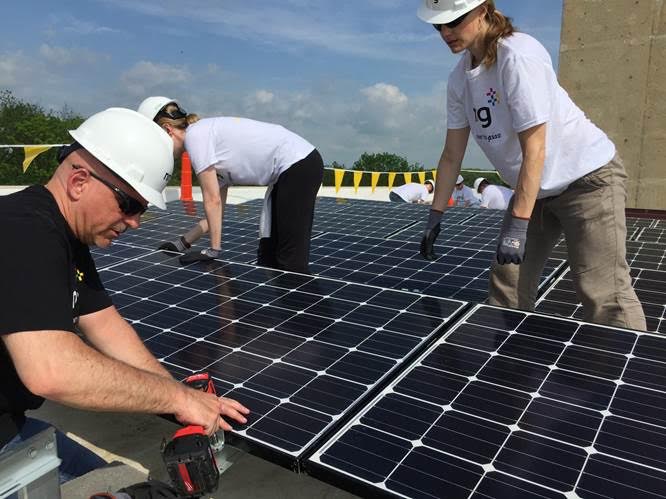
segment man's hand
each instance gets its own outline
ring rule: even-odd
[[[499,264],[506,264],[511,263],[518,264],[522,263],[525,257],[525,249],[529,220],[512,216],[505,218],[499,237],[496,257]]]
[[[194,250],[187,253],[180,257],[181,264],[185,265],[190,263],[199,262],[207,262],[219,257],[222,250],[217,250],[212,248],[208,248],[203,250]]]
[[[212,435],[220,429],[227,431],[232,430],[232,427],[220,416],[223,415],[236,421],[242,424],[247,422],[245,417],[250,411],[240,403],[234,400],[218,396],[188,387],[183,387],[185,391],[182,406],[182,410],[176,412],[175,416],[178,421],[184,424],[189,424],[202,426],[207,435]]]
[[[431,209],[425,231],[420,244],[420,255],[427,260],[434,260],[438,257],[434,252],[434,243],[441,230],[441,219],[443,215],[443,212],[437,210]]]

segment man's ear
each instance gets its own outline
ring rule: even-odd
[[[77,201],[80,199],[84,192],[88,187],[88,183],[90,176],[89,172],[83,168],[76,169],[72,168],[67,177],[67,192],[70,199]]]

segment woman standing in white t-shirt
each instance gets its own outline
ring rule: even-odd
[[[310,239],[316,196],[322,181],[324,165],[321,156],[315,147],[303,138],[279,125],[234,117],[220,117],[201,119],[196,115],[185,113],[174,100],[166,97],[149,97],[142,102],[138,111],[156,122],[172,137],[176,157],[187,151],[201,187],[206,217],[178,239],[161,245],[159,248],[183,252],[204,234],[210,231],[211,248],[189,252],[180,259],[184,263],[209,260],[219,256],[221,248],[222,224],[228,189],[232,185],[251,185],[268,186],[260,223],[260,238],[257,264],[284,270],[308,273]]]
[[[440,229],[440,221],[460,169],[470,133],[503,178],[515,191],[506,213],[490,278],[490,304],[530,310],[534,308],[539,279],[546,260],[563,232],[567,242],[569,262],[576,292],[583,305],[585,320],[642,330],[646,327],[642,308],[632,287],[626,259],[625,183],[626,173],[614,145],[602,131],[589,121],[559,84],[548,51],[530,35],[516,32],[510,20],[497,10],[493,0],[422,0],[417,16],[435,27],[452,53],[463,55],[449,77],[447,96],[448,129],[443,152],[438,165],[438,182],[420,251],[426,259],[435,259],[433,246]]]

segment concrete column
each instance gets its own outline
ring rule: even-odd
[[[561,36],[559,79],[562,85],[593,122],[605,131],[615,143],[629,173],[627,207],[654,209],[666,209],[666,2],[662,0],[564,0],[563,22]]]

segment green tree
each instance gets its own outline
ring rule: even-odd
[[[357,161],[353,165],[353,170],[374,171],[385,171],[398,172],[411,171],[408,161],[403,157],[390,153],[368,153],[364,152]]]
[[[2,90],[0,94],[0,144],[43,144],[68,143],[72,140],[67,130],[75,128],[82,122],[83,118],[74,114],[70,109],[65,107],[60,114],[53,111],[45,111],[41,106],[23,101],[17,98],[8,90]],[[0,152],[0,184],[11,185],[24,185],[38,183],[45,183],[50,177],[56,166],[57,147],[43,153],[34,160],[24,175],[22,171],[22,164],[24,157],[24,152],[22,148],[2,148]]]

